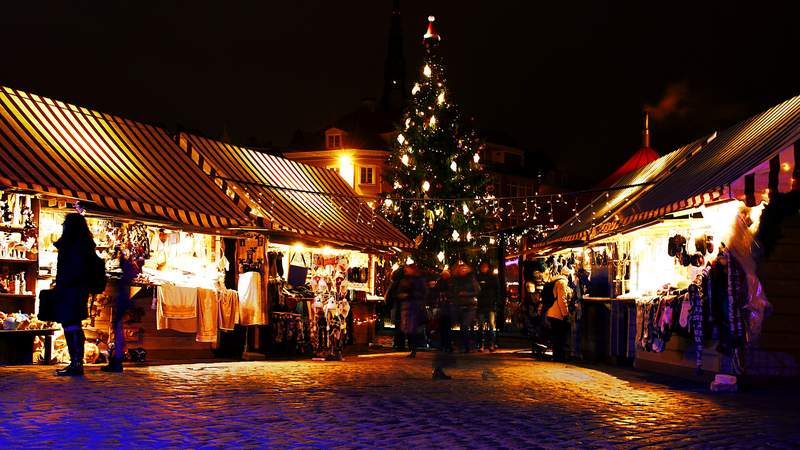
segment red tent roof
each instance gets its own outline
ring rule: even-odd
[[[604,180],[597,185],[600,188],[610,187],[624,176],[629,173],[642,167],[659,158],[659,155],[656,151],[649,147],[642,147],[621,166]]]

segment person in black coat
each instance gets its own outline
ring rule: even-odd
[[[83,365],[85,336],[83,331],[81,322],[88,317],[88,300],[90,293],[88,271],[90,258],[95,250],[95,245],[86,221],[82,214],[72,213],[66,216],[61,237],[54,244],[58,250],[57,269],[55,284],[55,290],[57,301],[56,312],[56,320],[61,323],[64,333],[70,357],[70,364],[65,368],[56,371],[57,375],[64,376],[76,376],[83,375]]]
[[[477,280],[480,286],[480,291],[478,295],[478,323],[481,334],[481,342],[480,351],[486,349],[490,351],[494,351],[496,347],[495,331],[496,329],[496,317],[500,288],[498,277],[492,273],[490,266],[488,262],[482,262],[479,267],[479,272],[477,276]]]

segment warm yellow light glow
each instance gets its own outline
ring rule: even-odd
[[[445,100],[445,96],[444,92],[441,92],[437,98],[437,101],[439,105],[440,105],[444,104]]]
[[[786,172],[790,171],[791,167],[789,163],[783,163],[782,166],[781,165],[783,171]]]
[[[491,237],[489,241],[490,244],[493,245],[497,242],[496,241],[495,238]]]
[[[330,255],[334,254],[334,250],[330,247],[328,246],[326,246],[322,248],[321,253],[324,255]]]
[[[384,202],[384,206],[387,207],[387,208],[392,206],[392,200],[388,198],[386,198]]]
[[[472,240],[472,236],[471,231],[468,231],[467,235],[466,236],[466,240],[468,241]]]
[[[445,257],[445,255],[443,251],[441,251],[437,254],[437,258],[439,262],[443,262]]]
[[[406,261],[406,265],[411,265],[415,263],[415,261],[410,257],[408,257]]]
[[[304,244],[297,242],[299,243],[295,243],[292,248],[294,252],[303,252],[305,248]]]
[[[496,275],[500,272],[499,271],[496,267],[494,270],[493,268],[493,274]]]
[[[415,84],[412,89],[412,95],[414,95],[418,93],[420,89],[420,87],[418,83],[415,83]]]
[[[405,127],[408,128],[409,128],[411,123],[411,119],[409,118],[407,118],[405,122]]]
[[[480,161],[480,157],[479,153],[475,153],[473,156],[473,160],[476,164]]]
[[[454,241],[458,241],[460,237],[460,235],[457,230],[454,230],[452,234],[452,238]]]
[[[422,187],[423,191],[428,192],[430,188],[430,184],[427,180],[423,182]]]
[[[392,271],[395,271],[399,269],[399,265],[396,263],[395,262],[392,266]]]
[[[343,154],[339,156],[339,174],[351,187],[354,186],[355,176],[355,171],[353,163],[352,158],[349,154]]]
[[[424,66],[423,73],[426,77],[431,77],[432,73],[432,71],[429,65],[425,64],[427,65]]]
[[[457,163],[454,161],[452,161],[450,167],[452,171],[456,172],[458,167],[457,168]]]
[[[401,134],[398,134],[397,139],[398,143],[402,145],[405,141],[405,137]]]
[[[408,166],[410,158],[409,158],[408,154],[403,154],[401,157],[401,161],[403,165]]]
[[[435,116],[431,116],[429,123],[430,127],[435,127],[436,123],[436,118]]]
[[[462,202],[462,210],[465,215],[469,213],[470,211],[468,206],[465,201],[463,204]]]

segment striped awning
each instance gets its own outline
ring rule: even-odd
[[[588,242],[663,218],[668,215],[718,201],[737,199],[751,206],[768,199],[773,193],[790,191],[799,187],[800,171],[796,163],[800,155],[800,95],[743,121],[719,133],[689,145],[651,163],[665,166],[657,174],[657,182],[613,205],[614,209],[590,207],[586,209],[603,213],[604,219],[591,226],[563,226],[547,239],[534,245],[533,251],[557,248],[559,243]],[[647,171],[649,165],[632,174],[633,178]],[[602,196],[592,202],[601,204],[607,200]]]
[[[167,132],[159,128],[5,87],[0,87],[0,150],[3,162],[0,166],[0,185],[92,202],[102,208],[127,217],[156,220],[204,229],[217,229],[240,225],[250,220],[191,160],[171,138]]]
[[[336,172],[260,152],[189,134],[182,134],[179,140],[181,145],[195,162],[222,187],[240,207],[273,230],[303,238],[359,246],[414,248],[414,243],[366,204]]]

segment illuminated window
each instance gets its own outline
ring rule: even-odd
[[[375,184],[375,179],[374,175],[375,171],[373,166],[368,166],[364,167],[360,167],[360,171],[359,184],[371,185]]]

